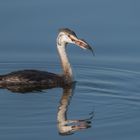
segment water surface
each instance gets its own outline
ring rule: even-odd
[[[49,139],[90,139],[103,140],[101,139],[114,140],[139,140],[140,136],[139,132],[140,116],[140,60],[140,43],[139,38],[140,34],[139,1],[125,0],[112,1],[110,0],[105,1],[101,0],[73,1],[75,0],[57,2],[53,0],[49,1],[43,0],[38,1],[26,0],[22,1],[12,0],[0,1],[0,15],[1,19],[0,28],[0,73],[3,74],[16,70],[27,69],[33,69],[46,70],[57,73],[61,72],[59,59],[55,45],[58,27],[68,27],[74,30],[80,38],[84,38],[95,48],[95,58],[89,51],[83,51],[73,45],[69,45],[68,50],[70,59],[73,67],[75,78],[77,82],[73,92],[69,91],[64,98],[64,90],[60,88],[48,89],[40,91],[35,91],[24,94],[18,92],[14,93],[7,89],[0,89],[0,139],[5,140],[29,139],[42,140]],[[62,103],[62,99],[66,99],[67,107],[67,119],[76,120],[87,120],[91,123],[87,124],[91,127],[77,131],[70,135],[61,135],[59,129],[57,119],[59,109]]]

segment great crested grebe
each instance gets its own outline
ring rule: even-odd
[[[61,62],[63,71],[63,74],[56,74],[44,71],[34,70],[22,70],[9,73],[4,75],[0,75],[0,87],[2,87],[10,85],[48,85],[48,87],[62,86],[65,85],[69,84],[73,82],[73,78],[71,66],[68,59],[66,52],[66,47],[68,43],[71,43],[76,45],[84,49],[87,49],[93,52],[93,51],[89,44],[85,41],[81,39],[78,39],[75,33],[71,30],[67,28],[63,28],[59,30],[59,31],[57,39],[57,47]]]

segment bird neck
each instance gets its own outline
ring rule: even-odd
[[[66,81],[66,82],[71,83],[73,81],[73,77],[71,65],[70,65],[68,57],[66,51],[66,43],[61,43],[63,44],[57,44],[57,47],[61,62],[63,71],[64,77]]]

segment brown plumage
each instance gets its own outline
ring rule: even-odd
[[[29,84],[41,84],[56,85],[63,84],[63,76],[61,75],[59,75],[52,73],[44,71],[34,70],[20,70],[22,71],[18,71],[12,72],[8,74],[1,76],[0,77],[0,84],[4,84],[7,85],[5,84],[13,85],[18,84],[22,85]]]

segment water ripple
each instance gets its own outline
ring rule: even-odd
[[[140,82],[140,73],[138,72],[121,69],[110,68],[106,67],[96,67],[91,66],[89,67],[83,67],[79,68],[80,74],[77,76],[81,77],[78,79],[79,85],[80,87],[79,88],[81,91],[85,89],[88,93],[86,93],[90,96],[94,95],[95,96],[101,96],[113,98],[117,98],[131,103],[129,104],[135,104],[140,105],[139,103],[140,99],[140,88],[139,90],[140,85],[139,80]]]

